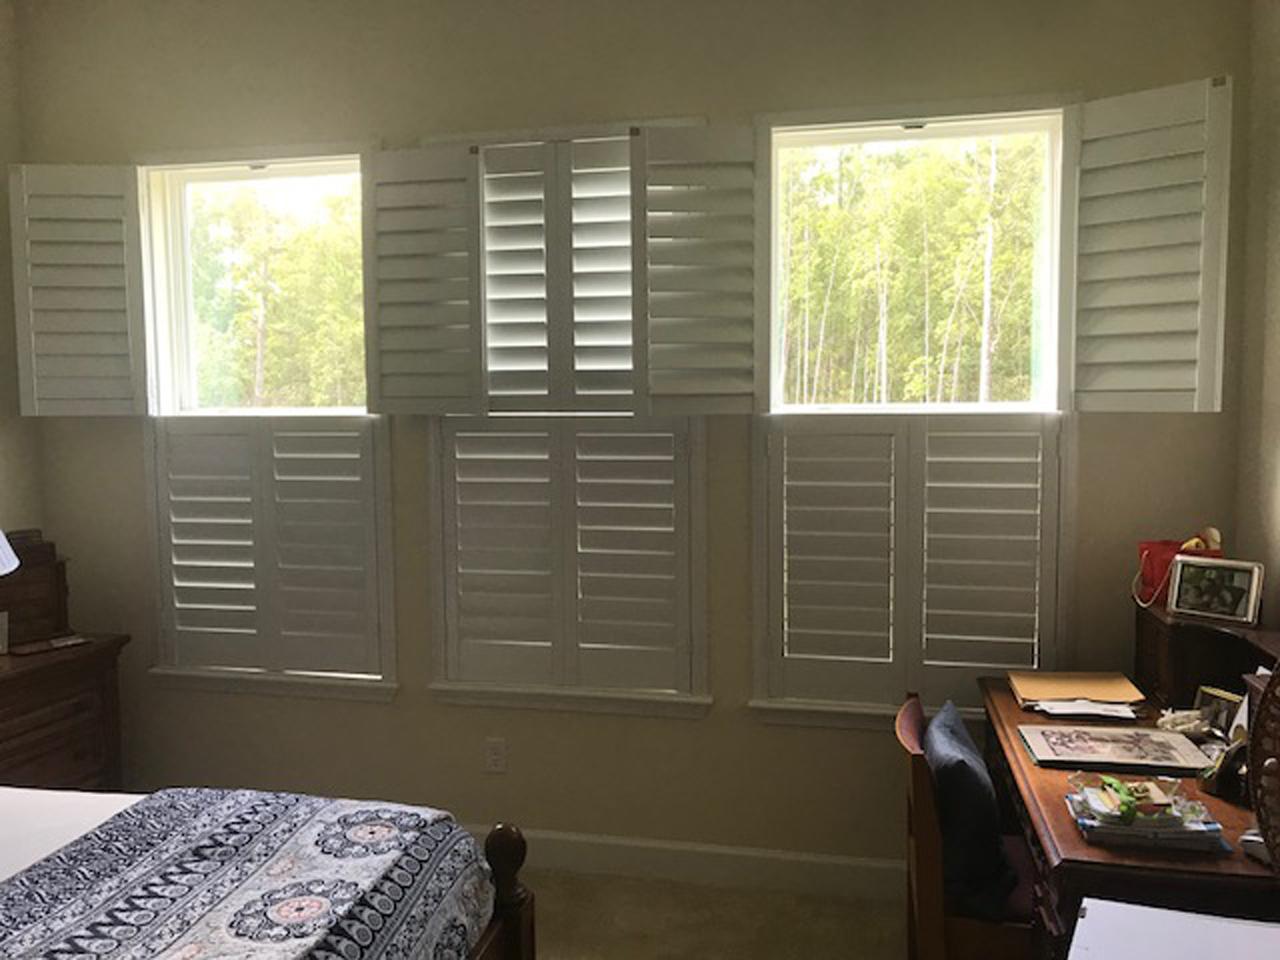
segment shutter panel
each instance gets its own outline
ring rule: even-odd
[[[279,630],[277,663],[281,669],[359,674],[379,674],[378,527],[375,490],[374,420],[365,417],[327,418],[266,419],[262,426],[269,432],[270,498],[267,505],[272,521],[274,599]]]
[[[13,167],[10,186],[15,301],[21,405],[23,415],[134,415],[147,413],[143,287],[137,173],[134,167],[26,166]]]
[[[515,422],[490,420],[443,424],[447,622],[449,626],[449,679],[465,681],[549,684],[558,682],[562,612],[562,552],[559,546],[557,486],[554,476],[556,425],[540,421]]]
[[[1191,83],[1088,103],[1083,106],[1078,188],[1074,405],[1080,411],[1220,411],[1230,137],[1231,85],[1226,78]]]
[[[171,646],[169,659],[176,667],[262,667],[267,606],[262,574],[264,522],[255,420],[251,419],[170,418],[156,421],[157,506],[160,536],[164,641]]]
[[[915,428],[925,434],[918,446],[924,461],[923,600],[925,620],[916,687],[927,702],[938,703],[951,698],[977,705],[976,678],[1010,669],[1037,669],[1051,650],[1055,615],[1058,500],[1057,416],[929,417]]]
[[[649,422],[624,426],[608,421],[596,421],[566,431],[572,444],[576,535],[570,544],[576,571],[576,590],[570,592],[576,609],[573,625],[578,682],[584,686],[688,692],[691,684],[690,615],[689,429],[684,421]]]
[[[552,403],[549,283],[549,215],[555,204],[555,150],[553,144],[539,143],[484,148],[485,318],[489,407],[495,410],[548,410]]]
[[[165,640],[171,647],[169,662],[178,667],[379,676],[391,665],[381,663],[379,528],[376,512],[377,428],[375,419],[363,417],[268,418],[264,417],[164,418],[156,421],[156,456]]]
[[[448,145],[423,149],[377,153],[364,161],[366,343],[370,409],[381,412],[438,414],[484,410],[483,335],[481,303],[478,157],[466,146]]]
[[[633,367],[630,143],[626,137],[573,142],[567,146],[571,152],[572,226],[572,254],[573,390],[576,410],[630,409],[634,404],[634,375]]]
[[[635,348],[648,406],[654,413],[739,413],[753,410],[755,319],[755,206],[754,133],[749,129],[689,128],[648,128],[632,138],[632,199],[635,306]]]
[[[896,696],[904,684],[902,647],[914,636],[909,605],[894,602],[909,593],[903,560],[909,539],[903,528],[907,487],[907,421],[870,417],[771,418],[769,445],[769,584],[774,663],[770,691],[773,696],[873,702]]]

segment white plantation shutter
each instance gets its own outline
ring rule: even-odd
[[[699,578],[694,571],[690,507],[692,462],[688,424],[682,421],[488,419],[443,424],[444,553],[448,680],[514,686],[609,688],[689,693],[693,683],[691,594]]]
[[[1057,418],[1053,416],[771,416],[766,427],[767,471],[764,528],[768,657],[767,692],[770,697],[890,706],[915,689],[932,705],[950,698],[962,705],[977,704],[976,678],[1013,668],[1042,666],[1052,654],[1055,617],[1058,498]]]
[[[575,540],[572,544],[577,588],[569,593],[575,608],[571,637],[576,649],[576,678],[584,686],[689,692],[691,683],[691,537],[688,426],[683,420],[623,426],[603,423],[571,432]]]
[[[484,163],[485,319],[489,405],[494,410],[528,409],[545,410],[551,405],[552,389],[548,276],[549,210],[554,209],[554,191],[555,145],[540,143],[485,148],[482,152]]]
[[[1087,103],[1082,107],[1079,169],[1074,401],[1080,411],[1220,411],[1230,137],[1231,86],[1226,78],[1185,84]]]
[[[557,441],[554,425],[543,422],[504,423],[491,419],[462,424],[447,420],[443,427],[445,584],[449,638],[448,663],[450,680],[550,684],[557,678],[563,586],[563,558],[557,537],[561,529],[554,460]]]
[[[612,138],[484,147],[488,408],[495,411],[604,411],[633,407],[629,147],[627,138]]]
[[[927,702],[939,703],[949,697],[969,706],[978,704],[977,678],[1014,669],[1036,669],[1052,649],[1055,618],[1058,499],[1058,417],[1037,415],[1014,417],[995,415],[976,417],[934,416],[914,427],[924,438],[916,443],[923,462],[923,643],[918,652],[918,667],[912,669],[916,689]]]
[[[573,377],[574,407],[580,410],[630,409],[634,406],[635,376],[633,367],[630,144],[627,137],[575,141],[567,146],[571,156]]]
[[[379,412],[432,414],[481,411],[484,407],[478,158],[468,147],[451,145],[412,150],[376,153],[364,159],[365,281],[365,313],[369,408]]]
[[[236,668],[262,672],[381,677],[391,670],[382,653],[384,608],[379,556],[388,550],[377,515],[378,427],[370,417],[165,418],[156,422],[156,473],[161,557],[164,636],[170,666],[201,669]]]
[[[752,411],[755,380],[755,202],[754,137],[751,129],[682,127],[639,130],[632,139],[633,278],[637,367],[645,404],[655,413],[731,413]]]
[[[905,563],[908,439],[905,421],[876,417],[772,418],[768,430],[769,598],[771,647],[770,696],[871,703],[903,689],[903,645],[911,643],[910,608],[895,603],[905,591],[910,572]]]
[[[142,273],[137,171],[131,167],[27,166],[14,167],[9,178],[21,408],[24,415],[129,415],[147,413]]]

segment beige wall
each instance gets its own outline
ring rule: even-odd
[[[13,303],[10,278],[11,268],[7,180],[6,176],[0,180],[0,530],[39,526],[42,519],[39,474],[39,429],[36,423],[19,419]],[[17,47],[14,4],[9,0],[0,0],[0,165],[5,166],[20,159],[20,140]]]
[[[708,115],[714,120],[745,120],[758,111],[1052,92],[1103,95],[1230,71],[1243,104],[1249,83],[1247,3],[1088,0],[883,3],[879,0],[582,2],[435,2],[31,0],[20,4],[24,156],[33,161],[121,162],[171,150],[380,138],[393,146],[438,133],[662,115]],[[73,611],[78,626],[132,631],[124,682],[127,765],[132,786],[204,781],[383,795],[448,805],[470,823],[501,815],[544,828],[879,856],[901,855],[899,823],[903,787],[889,732],[772,727],[750,717],[750,619],[748,422],[743,418],[718,418],[710,430],[709,522],[712,713],[699,721],[448,707],[427,694],[429,627],[425,420],[398,417],[393,428],[401,693],[391,706],[278,697],[238,697],[178,690],[144,674],[154,646],[152,553],[146,541],[141,425],[135,421],[45,422],[42,431],[47,525],[72,559]],[[1130,619],[1126,596],[1135,540],[1146,535],[1175,535],[1210,518],[1231,529],[1236,449],[1234,416],[1083,417],[1073,620],[1083,663],[1123,664],[1129,659]],[[508,737],[510,773],[482,774],[482,740],[491,734]]]
[[[1250,169],[1252,176],[1248,225],[1247,268],[1249,277],[1242,394],[1256,399],[1242,407],[1239,452],[1238,520],[1241,555],[1266,562],[1273,585],[1266,594],[1276,596],[1274,584],[1280,572],[1280,341],[1280,279],[1274,272],[1280,249],[1280,179],[1274,172],[1280,146],[1280,4],[1272,0],[1255,0],[1253,6],[1252,85],[1256,93],[1250,113]],[[1280,605],[1264,596],[1264,619],[1273,626],[1280,623]]]

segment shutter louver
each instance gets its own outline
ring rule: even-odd
[[[558,541],[557,503],[552,461],[556,441],[553,425],[532,423],[517,425],[488,421],[464,427],[447,423],[444,427],[446,456],[445,495],[446,596],[449,607],[451,679],[495,683],[554,683],[557,676],[561,614],[560,586],[561,554]]]
[[[576,409],[628,409],[633,405],[634,381],[632,348],[630,146],[627,137],[571,142],[572,171],[573,384]]]
[[[1052,636],[1056,569],[1057,486],[1057,418],[1035,416],[1020,418],[928,418],[924,425],[924,625],[919,692],[930,702],[939,702],[973,686],[969,702],[976,703],[976,678],[1006,669],[1038,669]]]
[[[381,663],[381,605],[376,480],[376,421],[362,417],[199,417],[156,420],[156,466],[166,634],[173,666],[207,670],[230,668],[264,673],[335,674],[352,677],[384,676],[392,665]]]
[[[650,423],[631,429],[608,426],[579,428],[573,435],[576,526],[576,621],[573,626],[579,682],[588,687],[612,687],[687,692],[690,686],[689,537],[687,426]]]
[[[489,407],[495,410],[548,409],[552,394],[550,366],[548,271],[548,193],[554,182],[554,146],[548,143],[490,147],[484,148],[484,223],[486,284],[485,297]]]
[[[899,642],[904,625],[895,621],[895,604],[904,592],[899,565],[903,550],[899,511],[905,488],[905,427],[869,418],[864,425],[842,417],[840,422],[796,421],[776,427],[770,443],[771,513],[774,517],[771,580],[778,585],[775,611],[781,674],[779,695],[833,699],[876,700],[901,672]]]
[[[143,293],[137,171],[132,167],[29,166],[14,167],[11,174],[11,219],[21,407],[23,415],[138,415],[147,413]]]
[[[378,673],[377,527],[374,478],[373,428],[368,418],[273,420],[269,420],[272,473],[270,510],[274,520],[275,580],[280,646],[279,664],[285,669],[363,674]]]
[[[378,412],[442,414],[484,410],[483,339],[481,300],[478,159],[466,146],[439,146],[424,149],[376,153],[365,160],[365,306],[370,409]]]
[[[1224,297],[1231,96],[1229,80],[1197,82],[1084,104],[1078,189],[1074,406],[1081,411],[1212,411],[1221,409],[1222,314]]]
[[[195,418],[157,421],[157,471],[164,624],[177,666],[246,668],[260,665],[264,594],[259,585],[263,527],[255,424],[252,420],[216,421]]]
[[[649,408],[655,413],[749,413],[754,407],[756,314],[755,291],[755,181],[753,132],[749,129],[690,128],[651,128],[633,136],[632,181],[634,240],[638,251],[634,268],[636,350],[645,353],[640,365]]]

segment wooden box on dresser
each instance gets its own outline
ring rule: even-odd
[[[86,644],[22,655],[0,655],[0,785],[52,788],[119,789],[121,785],[117,668],[117,656],[129,638],[122,635],[92,637]]]

